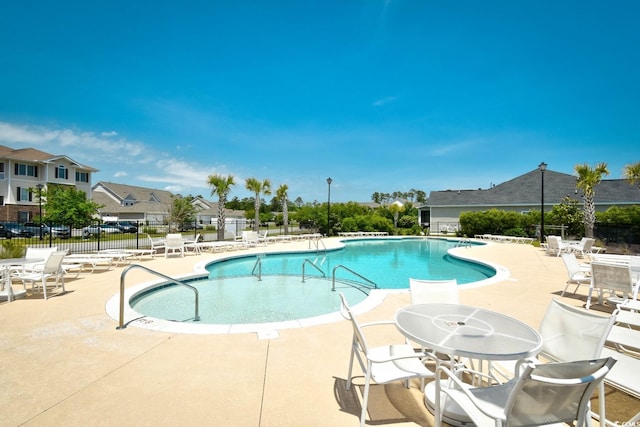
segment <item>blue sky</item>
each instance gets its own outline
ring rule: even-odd
[[[16,148],[33,147],[55,154],[63,154],[101,171],[93,178],[213,198],[205,181],[209,174],[233,174],[237,183],[229,197],[251,197],[244,187],[245,178],[270,179],[274,188],[286,183],[290,199],[301,197],[304,202],[327,201],[327,177],[332,177],[331,201],[370,201],[372,192],[487,188],[533,170],[544,160],[551,170],[572,174],[575,164],[607,162],[612,178],[621,178],[624,165],[640,160],[640,32],[638,28],[640,1],[481,1],[379,0],[241,1],[35,1],[4,2],[0,16],[0,144]]]

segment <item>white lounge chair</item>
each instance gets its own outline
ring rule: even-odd
[[[472,420],[476,426],[537,426],[546,425],[563,426],[576,420],[576,427],[590,426],[590,399],[594,391],[602,382],[616,362],[612,357],[602,359],[540,364],[529,362],[523,363],[519,368],[520,373],[513,380],[501,385],[475,387],[460,380],[465,373],[482,377],[487,376],[480,372],[467,369],[459,369],[454,372],[444,366],[438,366],[436,373],[436,405],[440,406],[442,400],[440,391],[460,407]],[[438,410],[435,422],[436,427],[442,426],[442,411]],[[441,385],[446,382],[446,386]]]
[[[599,294],[598,302],[602,305],[605,293],[609,295],[608,302],[616,305],[628,298],[637,299],[637,294],[638,290],[635,285],[629,264],[625,265],[621,264],[613,264],[598,262],[592,262],[591,267],[592,281],[587,299],[586,308],[589,309],[591,305],[592,293],[595,289]]]
[[[360,420],[360,425],[364,427],[366,416],[370,385],[372,381],[382,384],[403,380],[407,381],[413,378],[433,378],[435,372],[428,370],[422,359],[428,356],[423,353],[418,353],[408,344],[396,344],[386,345],[370,348],[363,332],[363,328],[386,325],[394,325],[394,321],[375,322],[359,324],[355,318],[343,294],[339,293],[341,301],[341,313],[344,318],[350,321],[353,329],[353,336],[351,344],[350,359],[346,389],[351,390],[354,359],[357,360],[365,377],[365,382]]]
[[[596,239],[583,237],[580,242],[570,244],[566,247],[568,252],[572,252],[578,256],[583,258],[592,252],[592,248]]]
[[[591,282],[590,267],[582,268],[579,263],[574,253],[564,253],[561,255],[569,277],[561,294],[563,297],[569,285],[576,285],[575,289],[573,293],[575,294],[580,286],[590,286]]]
[[[613,357],[618,361],[611,371],[605,378],[606,383],[640,400],[640,357],[636,349],[640,344],[640,305],[638,301],[626,301],[618,306],[620,310],[616,319],[616,324],[612,329],[607,339],[609,346],[602,349],[602,357]],[[608,421],[607,425],[640,425],[640,411],[627,420]]]
[[[546,236],[547,244],[546,253],[549,255],[561,256],[560,255],[563,251],[561,238],[558,236]]]

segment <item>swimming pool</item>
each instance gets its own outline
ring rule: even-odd
[[[352,306],[366,300],[368,295],[349,283],[363,283],[362,276],[381,289],[407,289],[409,277],[438,279],[457,278],[460,284],[474,283],[495,276],[496,270],[492,267],[451,257],[447,251],[459,245],[458,240],[434,239],[383,239],[347,240],[343,248],[332,251],[280,253],[234,257],[207,264],[208,278],[188,281],[190,285],[197,287],[200,293],[200,320],[194,322],[194,296],[186,287],[169,285],[150,287],[134,294],[130,301],[133,310],[148,318],[158,318],[176,322],[189,322],[213,325],[250,325],[296,321],[303,319],[319,319],[340,309],[337,292],[332,291],[334,270],[337,290],[344,293]],[[305,273],[302,281],[303,264]]]
[[[314,267],[309,265],[310,261],[321,270],[326,277],[332,277],[333,269],[339,266],[344,266],[364,277],[383,289],[408,289],[409,278],[432,279],[445,279],[456,278],[459,284],[465,284],[486,279],[496,274],[495,269],[488,266],[451,257],[448,250],[459,246],[458,240],[435,239],[395,238],[393,239],[367,239],[346,241],[343,249],[318,253],[308,253],[266,254],[262,256],[260,266],[263,275],[282,274],[301,277],[303,263],[308,260],[305,266],[305,275],[317,276],[322,274]],[[236,258],[210,264],[207,268],[212,279],[234,276],[250,275],[256,264],[256,256]],[[340,267],[336,272],[336,277],[355,280],[359,277]]]

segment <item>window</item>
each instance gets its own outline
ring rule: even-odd
[[[80,172],[76,171],[76,180],[77,182],[81,182],[88,183],[89,181],[89,173],[87,172]]]
[[[64,179],[68,179],[68,169],[63,165],[59,165],[59,166],[55,168],[55,178]]]
[[[136,201],[134,197],[133,196],[129,194],[123,199],[122,204],[124,206],[132,206],[134,205]]]
[[[17,201],[32,201],[32,193],[30,189],[28,188],[21,187],[17,187]]]
[[[2,162],[0,162],[0,180],[4,180],[5,178],[5,164]]]
[[[20,164],[16,163],[14,169],[14,171],[15,175],[22,176],[27,176],[38,177],[38,167],[34,165]]]
[[[28,222],[30,218],[30,212],[28,211],[18,211],[18,222],[23,223]]]

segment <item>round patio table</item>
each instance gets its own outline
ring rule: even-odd
[[[503,360],[518,360],[534,356],[541,350],[542,339],[539,333],[533,328],[515,318],[481,308],[463,305],[438,303],[413,305],[397,310],[395,317],[395,323],[400,332],[408,338],[435,352],[482,361]],[[444,421],[452,425],[465,426],[471,421],[458,405],[447,399],[442,412]],[[425,403],[428,409],[438,416],[435,406],[435,380],[425,386]]]

